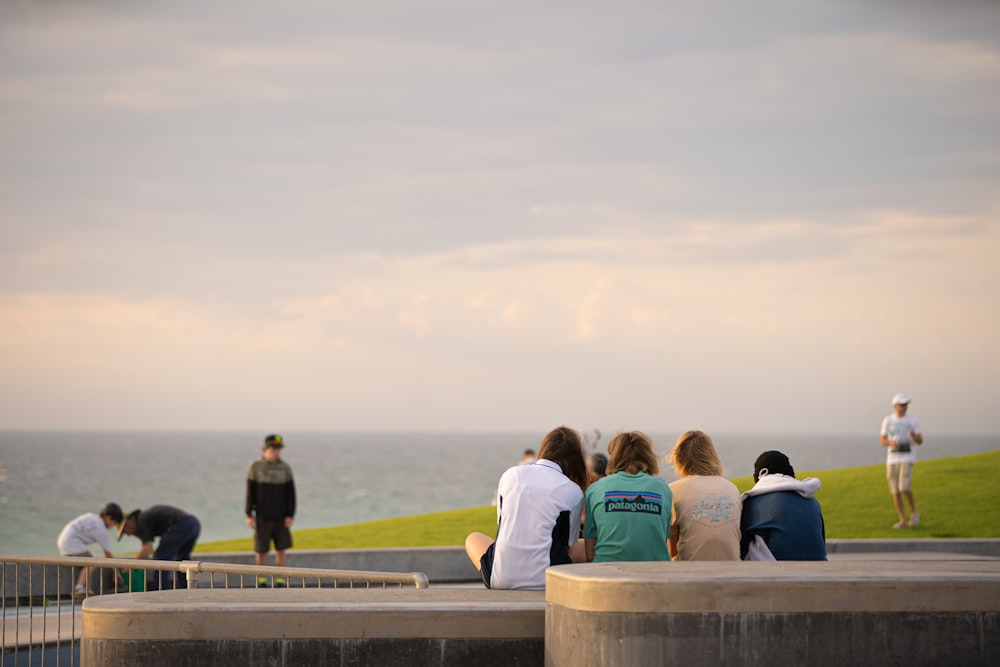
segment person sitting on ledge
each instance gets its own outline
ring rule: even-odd
[[[754,465],[755,486],[742,495],[742,507],[740,552],[743,560],[782,560],[827,561],[824,523],[821,507],[814,495],[821,485],[820,480],[812,476],[798,481],[787,455],[777,451],[766,451],[757,458]]]
[[[585,506],[586,516],[584,528],[586,560],[600,562],[631,561],[669,561],[668,542],[671,515],[672,495],[666,481],[659,476],[659,467],[651,439],[639,430],[617,433],[608,444],[610,459],[607,464],[608,475],[590,484],[585,494]]]
[[[669,484],[673,497],[672,521],[669,545],[671,558],[681,560],[739,560],[740,522],[741,505],[739,491],[733,483],[723,477],[724,466],[711,438],[702,431],[693,430],[686,432],[679,437],[669,457],[680,479]]]
[[[587,472],[579,432],[560,425],[543,438],[535,463],[510,467],[500,478],[497,495],[497,516],[498,528],[496,540],[477,532],[470,534],[465,543],[466,553],[479,571],[487,589],[545,590],[545,570],[551,565],[572,563],[568,549],[577,541],[583,504],[583,491],[587,485]]]

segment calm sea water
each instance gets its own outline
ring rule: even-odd
[[[109,499],[119,503],[126,511],[155,504],[172,504],[196,514],[202,522],[202,542],[249,536],[243,513],[246,468],[259,453],[264,434],[233,432],[0,432],[0,554],[57,555],[55,540],[63,525],[81,513],[97,510]],[[517,463],[524,448],[537,446],[543,433],[285,433],[284,457],[293,467],[299,500],[295,528],[312,528],[490,504],[499,476],[508,467]],[[883,463],[885,453],[874,436],[816,436],[712,434],[731,477],[751,474],[753,459],[765,449],[778,449],[788,454],[798,472]],[[929,437],[919,452],[923,460],[1000,449],[1000,436],[935,436]],[[678,434],[651,434],[660,452],[667,452]],[[126,536],[120,548],[112,542],[113,552],[135,551],[139,543]],[[675,478],[667,465],[662,475],[669,481]],[[607,434],[599,443],[602,451],[607,443]]]

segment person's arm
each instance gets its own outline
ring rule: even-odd
[[[144,542],[135,557],[137,559],[148,559],[152,557],[153,551],[153,541]]]
[[[294,516],[296,509],[296,496],[294,480],[290,478],[286,484],[285,490],[286,502],[286,511],[287,513],[284,522],[286,528],[290,528],[294,520]]]
[[[749,550],[750,543],[753,542],[755,535],[748,527],[741,527],[740,548],[740,559],[745,561]]]
[[[910,429],[908,432],[913,442],[918,445],[922,445],[923,441],[923,437],[922,432],[916,429]]]
[[[254,530],[256,529],[255,512],[255,501],[257,489],[257,485],[253,475],[253,463],[248,470],[246,483],[245,506],[246,522],[249,527]]]
[[[106,554],[110,557],[110,544],[107,532],[107,528],[102,521],[100,525],[100,529],[94,536],[94,540]]]
[[[887,418],[882,421],[880,428],[880,444],[884,447],[890,447],[895,445],[895,439],[893,439],[888,436],[888,425],[889,419]]]
[[[124,585],[124,579],[120,571],[116,568],[112,570],[120,585]],[[104,553],[105,557],[110,558],[114,557],[112,552],[104,548]]]
[[[678,549],[679,537],[679,527],[676,525],[672,525],[670,529],[670,534],[668,540],[668,549],[671,559],[676,559],[679,553]]]
[[[593,562],[595,558],[596,544],[596,539],[586,538],[584,540],[586,562]]]

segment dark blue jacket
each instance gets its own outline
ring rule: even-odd
[[[741,558],[746,556],[750,544],[756,535],[761,536],[776,560],[826,560],[825,529],[820,503],[814,497],[805,497],[794,491],[769,492],[744,498],[741,519]]]

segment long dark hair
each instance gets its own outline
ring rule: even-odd
[[[578,432],[566,426],[559,426],[548,433],[543,439],[538,452],[538,458],[551,461],[559,465],[566,476],[579,486],[582,490],[586,488],[588,480],[587,470],[583,452],[582,438]]]

